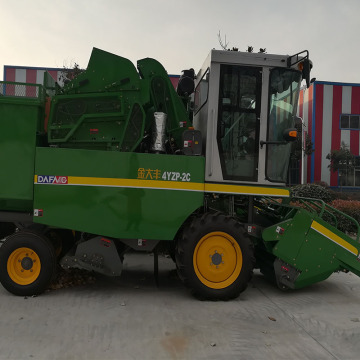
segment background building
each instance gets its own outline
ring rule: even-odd
[[[45,71],[49,72],[53,79],[61,85],[62,83],[61,76],[65,68],[54,68],[34,67],[18,66],[14,66],[4,65],[4,71],[3,80],[11,82],[28,83],[39,84],[43,84],[44,75]],[[180,75],[169,75],[171,81],[176,89],[179,79]]]
[[[300,94],[299,101],[299,116],[302,117],[305,123],[305,133],[309,135],[314,147],[313,155],[305,157],[305,182],[309,183],[323,181],[333,187],[345,186],[348,187],[356,187],[360,186],[360,168],[356,168],[351,171],[331,172],[329,168],[330,161],[326,157],[332,150],[339,149],[342,143],[348,147],[352,154],[358,157],[360,149],[360,84],[340,83],[320,81],[316,81],[307,89],[303,89]]]
[[[4,68],[4,73],[3,77],[4,81],[16,82],[25,83],[32,83],[41,84],[43,83],[44,75],[45,71],[48,71],[55,81],[59,81],[61,74],[64,70],[63,68],[45,68],[37,67],[15,66],[10,66],[6,65]]]

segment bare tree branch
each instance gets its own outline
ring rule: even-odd
[[[219,43],[223,50],[228,50],[228,42],[226,40],[226,36],[225,34],[224,42],[222,41],[221,34],[221,33],[219,29],[218,38]]]

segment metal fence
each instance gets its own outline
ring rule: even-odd
[[[44,93],[42,85],[36,84],[19,83],[11,82],[5,82],[1,81],[0,84],[0,96],[13,97],[17,97],[32,98],[41,99],[44,95]]]

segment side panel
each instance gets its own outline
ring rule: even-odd
[[[346,269],[358,275],[360,274],[359,252],[360,248],[360,244],[356,241],[329,224],[315,214],[304,210],[305,209],[299,209],[293,218],[266,228],[262,234],[264,240],[268,248],[278,258],[298,270],[300,274],[294,283],[294,288],[300,288],[326,279],[334,272]]]
[[[135,238],[172,240],[182,224],[191,213],[203,205],[204,191],[204,158],[197,157],[151,154],[126,153],[103,151],[50,148],[37,148],[34,202],[34,208],[42,210],[34,220],[39,223],[118,238]]]
[[[32,209],[33,189],[34,163],[37,131],[43,111],[40,105],[31,100],[21,100],[11,99],[5,96],[0,98],[0,162],[1,166],[0,179],[0,210],[13,210],[26,211]]]

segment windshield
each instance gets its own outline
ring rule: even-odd
[[[270,71],[268,129],[267,142],[277,141],[284,142],[284,130],[294,127],[294,116],[296,112],[299,92],[301,79],[301,73],[294,70],[283,68],[276,68]],[[290,157],[291,147],[291,143],[285,144],[267,144],[266,176],[269,181],[286,182],[288,168]]]

